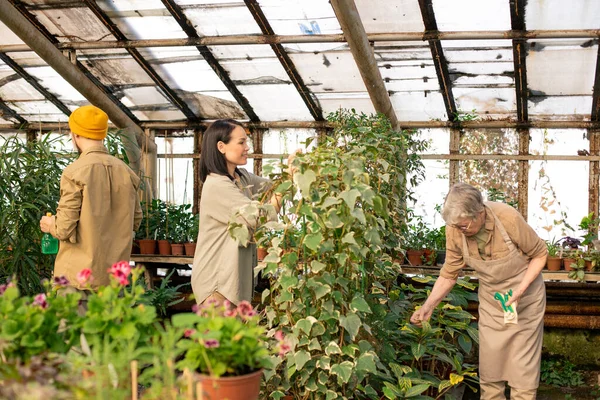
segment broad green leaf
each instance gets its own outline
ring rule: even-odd
[[[336,342],[332,341],[326,346],[325,353],[329,356],[333,354],[341,354],[342,352],[339,346]]]
[[[343,221],[342,221],[338,215],[336,210],[334,209],[330,209],[325,218],[325,225],[327,228],[334,229],[340,228],[345,225]]]
[[[326,356],[320,356],[316,364],[317,368],[319,368],[325,370],[329,370],[330,368],[330,357]]]
[[[297,370],[301,370],[304,365],[311,359],[311,356],[309,352],[305,350],[300,350],[302,351],[297,352],[294,356],[295,363]]]
[[[460,346],[464,351],[465,353],[469,354],[472,348],[472,342],[469,336],[462,334],[458,336],[458,342]]]
[[[372,313],[371,309],[368,304],[364,298],[361,294],[356,294],[351,303],[350,306],[351,309],[356,312],[357,311],[368,313]]]
[[[315,252],[318,251],[320,245],[323,240],[323,237],[321,233],[313,233],[305,236],[304,241],[304,245]]]
[[[320,351],[322,349],[319,341],[317,338],[313,338],[310,343],[308,347],[308,350],[312,351],[316,350]]]
[[[315,260],[311,262],[310,267],[312,272],[317,273],[323,270],[327,267],[327,265],[318,261]]]
[[[426,348],[422,344],[418,343],[411,343],[411,352],[413,356],[416,360],[418,360],[425,354]]]
[[[411,387],[405,392],[404,397],[407,398],[414,397],[421,394],[428,389],[431,385],[432,384],[420,384]]]
[[[326,399],[324,400],[330,400],[337,399],[339,397],[337,393],[331,390],[327,390],[326,395]]]
[[[373,353],[365,353],[358,357],[357,364],[356,366],[357,370],[365,371],[367,372],[376,373],[377,369],[376,366],[375,357]]]
[[[344,361],[343,363],[337,364],[332,365],[331,369],[331,373],[337,375],[342,383],[347,383],[352,375],[353,365],[350,361]]]
[[[312,183],[316,181],[316,173],[312,170],[308,170],[303,173],[299,172],[294,173],[294,182],[296,182],[299,188],[301,193],[304,198],[310,198],[310,187]]]
[[[354,237],[354,232],[348,232],[342,239],[342,243],[351,244],[357,245],[355,238]]]
[[[343,199],[344,201],[350,209],[350,210],[354,210],[356,203],[357,198],[360,197],[360,192],[356,189],[351,189],[351,190],[340,193],[339,197]]]
[[[349,313],[345,316],[340,316],[340,325],[346,329],[351,337],[352,340],[354,340],[362,324],[361,320],[355,313]]]
[[[296,327],[305,332],[307,335],[310,334],[310,331],[313,325],[316,321],[315,317],[310,316],[309,317],[298,320],[294,327]]]

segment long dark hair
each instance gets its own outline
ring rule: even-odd
[[[232,119],[221,119],[213,122],[204,133],[202,143],[200,162],[200,179],[203,184],[210,172],[226,176],[233,180],[235,179],[229,173],[227,167],[226,158],[218,149],[217,145],[220,140],[226,144],[230,141],[232,131],[238,126],[244,128],[241,123]],[[236,167],[236,172],[240,176],[244,176]]]

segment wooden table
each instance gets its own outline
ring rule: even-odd
[[[163,278],[157,274],[157,269],[183,269],[190,270],[193,262],[193,256],[172,256],[150,255],[131,255],[131,261],[134,261],[136,265],[145,267],[145,275],[148,288],[153,288],[156,281],[159,281]]]

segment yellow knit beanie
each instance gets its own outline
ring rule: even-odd
[[[108,126],[108,115],[98,107],[91,105],[87,105],[79,108],[72,112],[69,118],[69,128],[74,134],[95,140],[102,140],[106,137]]]

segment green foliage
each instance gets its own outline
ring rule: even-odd
[[[186,335],[189,339],[182,340],[177,345],[185,354],[184,359],[178,363],[178,367],[182,369],[186,368],[216,377],[225,376],[237,376],[247,374],[269,365],[270,357],[269,350],[266,344],[267,337],[264,327],[259,325],[260,318],[247,301],[241,301],[237,308],[230,309],[228,302],[224,305],[211,304],[200,307],[197,313],[175,314],[172,319],[175,327],[187,328]]]
[[[77,307],[80,295],[76,293],[65,295],[58,295],[56,288],[50,291],[47,296],[42,293],[35,296],[22,296],[17,286],[11,283],[7,285],[0,285],[0,359],[5,361],[18,360],[27,362],[31,357],[49,352],[62,354],[66,353],[79,338]],[[71,329],[64,329],[65,325],[75,326]]]
[[[44,135],[37,141],[27,143],[16,136],[9,137],[0,144],[0,213],[0,224],[3,233],[0,237],[0,284],[12,276],[16,276],[19,287],[24,294],[32,294],[42,292],[42,278],[51,278],[55,256],[42,254],[40,242],[42,234],[39,225],[39,220],[47,212],[55,213],[60,195],[60,178],[62,171],[71,160],[68,154],[60,153],[52,148],[58,144],[59,139],[50,139],[50,135]]]
[[[587,246],[591,245],[594,240],[598,239],[598,227],[600,222],[600,218],[594,218],[594,214],[593,212],[582,218],[581,222],[579,224],[579,228],[584,231],[582,236],[584,240],[582,241],[581,246]]]
[[[383,392],[387,398],[404,398],[419,395],[441,398],[449,389],[463,382],[469,386],[477,381],[474,365],[465,362],[465,357],[473,355],[475,346],[478,341],[478,333],[471,314],[465,311],[468,301],[476,301],[475,285],[465,280],[459,280],[445,301],[436,308],[430,320],[420,328],[413,325],[408,322],[414,310],[414,304],[423,302],[430,292],[434,277],[412,278],[422,284],[427,284],[426,288],[416,288],[411,283],[392,287],[388,296],[381,296],[380,303],[374,310],[374,331],[381,346],[378,350],[382,362],[389,366],[389,371],[383,375]]]
[[[179,291],[181,289],[191,284],[188,282],[174,286],[170,286],[170,280],[172,276],[176,271],[176,269],[172,269],[167,276],[162,279],[160,286],[150,289],[146,289],[141,298],[141,303],[152,306],[157,310],[159,316],[163,318],[167,316],[167,308],[180,303],[185,299]]]
[[[541,366],[541,374],[540,378],[542,382],[552,386],[567,387],[582,386],[584,383],[583,376],[580,372],[575,370],[575,365],[567,360],[550,358],[551,359],[542,359]]]
[[[174,205],[167,205],[166,220],[168,230],[166,234],[167,239],[169,239],[174,243],[183,243],[188,241],[190,231],[194,222],[193,217],[190,211],[192,206],[190,204]]]

